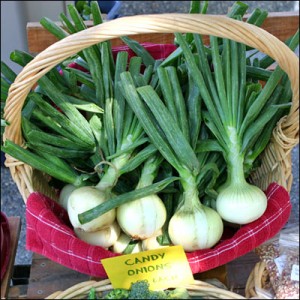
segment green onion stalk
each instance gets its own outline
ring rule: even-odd
[[[155,145],[162,155],[178,172],[182,188],[180,203],[176,211],[169,221],[168,232],[172,243],[176,245],[180,243],[186,251],[193,251],[199,249],[210,248],[218,242],[223,232],[223,224],[219,215],[212,209],[201,204],[198,197],[197,176],[200,172],[198,159],[188,141],[188,131],[181,130],[188,124],[185,116],[180,128],[175,119],[171,114],[166,106],[155,91],[152,86],[149,85],[136,88],[130,72],[125,72],[121,74],[122,83],[125,98],[130,105],[140,121],[151,142]],[[177,113],[184,113],[180,109],[176,109]],[[179,102],[183,100],[178,94]],[[170,98],[165,101],[174,101]],[[178,106],[182,108],[185,106]]]
[[[148,140],[144,136],[143,130],[137,119],[123,98],[118,84],[120,73],[127,70],[128,52],[119,52],[114,64],[109,42],[105,42],[86,49],[79,54],[81,64],[85,66],[89,73],[85,73],[79,70],[73,70],[62,64],[62,74],[55,68],[39,80],[37,88],[29,94],[22,112],[22,128],[24,137],[26,141],[26,149],[7,140],[3,149],[7,153],[16,158],[49,175],[63,183],[68,184],[62,190],[60,200],[63,206],[68,209],[71,222],[74,228],[81,228],[88,231],[95,231],[110,225],[115,221],[115,210],[113,209],[100,218],[88,224],[81,225],[77,215],[105,201],[113,195],[112,191],[121,175],[137,167],[154,152],[153,147],[147,147]],[[71,34],[78,31],[85,29],[85,25],[73,5],[69,5],[69,10],[73,24],[63,17],[64,21],[69,25],[68,30]],[[32,55],[16,50],[11,56],[12,60],[23,66],[33,59]],[[142,62],[141,57],[134,57],[130,60],[128,69],[132,76],[139,75]],[[55,23],[47,19],[43,19],[43,24],[60,38],[65,37],[68,33],[58,28]],[[94,2],[91,6],[95,21],[100,22],[99,16],[100,12]],[[148,80],[152,75],[148,73]]]
[[[210,38],[213,72],[209,64],[202,39],[200,35],[194,34],[194,39],[201,62],[197,64],[187,43],[180,33],[175,33],[176,38],[183,52],[185,60],[203,99],[206,110],[203,109],[203,117],[206,124],[218,142],[227,167],[227,180],[218,190],[218,196],[216,200],[216,208],[221,217],[228,222],[240,224],[246,224],[257,219],[265,212],[267,205],[267,198],[263,191],[257,187],[247,182],[245,177],[251,168],[250,164],[259,155],[269,139],[269,131],[264,129],[270,124],[274,124],[274,118],[278,116],[278,112],[288,106],[279,104],[279,99],[287,95],[287,83],[284,90],[280,83],[284,73],[278,66],[270,76],[264,88],[257,89],[257,83],[247,79],[246,64],[246,46],[227,39],[222,39],[222,52],[220,53],[219,39],[212,36]],[[252,161],[244,158],[251,155]]]
[[[108,52],[106,52],[102,61],[103,67],[104,92],[105,98],[105,112],[103,116],[103,120],[99,120],[99,124],[103,123],[104,134],[99,131],[95,135],[98,133],[98,145],[105,154],[105,159],[96,165],[95,169],[99,171],[100,175],[100,180],[95,186],[90,186],[80,187],[72,191],[69,197],[67,206],[71,222],[74,228],[82,228],[87,231],[94,231],[109,225],[115,220],[116,212],[114,208],[104,214],[85,224],[81,224],[78,218],[78,215],[88,210],[93,208],[114,196],[113,189],[116,185],[122,173],[122,169],[133,157],[137,148],[147,142],[142,127],[131,110],[125,104],[119,89],[118,84],[120,73],[126,70],[128,57],[128,52],[120,52],[117,57],[114,78],[110,72],[110,68],[108,56]],[[129,64],[129,70],[133,75],[140,72],[141,60],[138,58],[132,58]],[[106,144],[104,148],[103,137],[105,133],[106,139]],[[88,199],[88,201],[82,201],[82,199]],[[113,81],[117,84],[112,86]],[[139,163],[143,162],[140,158]],[[95,227],[91,225],[95,223]],[[144,149],[149,149],[145,146]],[[142,158],[144,160],[147,156]],[[102,138],[99,134],[102,134]]]
[[[93,175],[86,172],[79,172],[77,168],[73,168],[69,162],[74,161],[82,157],[89,157],[95,152],[96,146],[95,139],[89,124],[77,107],[68,101],[63,91],[63,80],[56,69],[53,69],[45,76],[38,81],[39,87],[29,93],[22,110],[22,133],[25,140],[24,148],[9,140],[5,140],[2,150],[18,160],[22,161],[36,169],[46,173],[62,182],[72,184],[76,186],[84,185]],[[32,55],[21,51],[13,51],[10,56],[12,61],[22,66],[24,66],[33,59]],[[101,108],[95,108],[96,113],[102,113]],[[41,94],[41,86],[44,87]]]

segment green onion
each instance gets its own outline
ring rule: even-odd
[[[196,249],[208,248],[215,244],[220,238],[223,231],[223,227],[221,219],[216,212],[206,207],[202,206],[198,198],[198,193],[196,181],[196,176],[199,172],[199,163],[194,152],[170,113],[167,108],[151,86],[147,86],[136,88],[129,72],[125,72],[120,76],[124,87],[124,95],[126,99],[139,119],[144,129],[151,141],[157,148],[165,159],[178,171],[183,190],[181,206],[179,206],[177,210],[170,220],[168,230],[173,244],[181,244],[186,251],[192,251]],[[199,231],[194,228],[202,228],[200,237],[196,236]]]
[[[222,152],[228,168],[227,182],[219,189],[216,204],[217,212],[227,221],[242,224],[250,222],[260,217],[266,209],[267,203],[266,196],[260,189],[247,183],[245,179],[245,149],[249,149],[255,143],[264,127],[274,116],[278,110],[279,106],[269,106],[262,114],[262,111],[282,77],[283,71],[278,67],[270,76],[264,88],[255,97],[251,102],[246,104],[246,57],[245,46],[239,44],[232,41],[224,40],[223,45],[223,54],[219,55],[219,47],[217,38],[211,37],[212,58],[214,73],[211,72],[205,60],[198,67],[192,58],[192,54],[186,42],[180,34],[175,34],[178,42],[183,51],[188,66],[206,106],[207,112],[203,112],[204,120],[211,131],[218,141],[223,150]],[[198,49],[199,55],[204,56],[203,47],[199,44]],[[209,91],[203,87],[207,82]],[[215,96],[210,98],[209,93]],[[214,82],[210,79],[214,76]]]

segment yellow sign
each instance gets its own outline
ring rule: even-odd
[[[130,289],[132,283],[141,280],[148,279],[150,290],[156,290],[165,289],[171,287],[176,287],[180,284],[185,284],[193,282],[194,279],[185,253],[182,246],[171,246],[169,247],[161,248],[137,253],[133,254],[129,254],[101,260],[101,261],[112,284],[113,288],[119,288]]]

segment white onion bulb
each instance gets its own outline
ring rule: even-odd
[[[134,239],[142,240],[150,237],[154,235],[161,229],[164,224],[166,220],[166,209],[161,199],[155,194],[136,200],[126,203],[122,205],[117,208],[117,219],[120,226],[125,233]]]
[[[112,247],[112,251],[116,253],[122,253],[128,245],[131,240],[131,238],[123,232],[122,231],[119,237],[115,243],[114,243]],[[135,246],[132,252],[130,253],[137,253],[142,251],[142,249],[141,242],[138,242]]]
[[[189,209],[183,206],[171,217],[169,224],[168,230],[171,241],[175,245],[182,245],[185,251],[189,252],[201,249],[207,249],[213,247],[220,239],[223,232],[223,223],[221,218],[216,211],[203,205],[199,207],[195,205]]]
[[[162,230],[159,230],[156,235],[153,236],[146,239],[142,240],[142,247],[143,251],[145,251],[155,249],[167,247],[169,246],[164,246],[159,244],[157,240],[157,237],[162,234]]]
[[[245,183],[237,185],[232,184],[225,187],[221,189],[216,201],[216,208],[220,216],[225,220],[232,223],[241,224],[246,224],[251,222],[257,219],[262,216],[265,211],[267,207],[267,198],[264,192],[256,186],[248,184],[246,181]]]
[[[116,221],[113,224],[101,230],[93,232],[87,232],[83,230],[80,228],[74,228],[75,233],[78,238],[84,241],[89,244],[98,246],[102,246],[103,248],[107,248],[113,245],[117,240],[119,236],[121,231],[119,226]]]
[[[75,186],[71,184],[66,184],[62,189],[59,196],[58,202],[67,210],[68,208],[68,202],[70,194],[77,188]]]
[[[86,186],[78,188],[71,193],[69,198],[68,205],[68,212],[70,221],[74,228],[80,228],[86,231],[91,232],[100,230],[110,225],[114,222],[115,218],[115,208],[89,222],[84,224],[80,224],[78,217],[78,215],[91,209],[101,204],[106,201],[107,197],[105,192],[101,191],[96,188],[92,186]]]

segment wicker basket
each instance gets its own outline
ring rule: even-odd
[[[112,290],[112,286],[109,279],[99,281],[87,281],[79,283],[71,287],[64,291],[57,291],[50,295],[44,299],[86,299],[89,292],[93,287],[96,292],[108,292]],[[202,297],[205,299],[247,299],[242,296],[231,291],[217,287],[203,281],[197,280],[193,280],[195,281],[191,284],[183,286],[187,289],[190,296],[198,297]]]
[[[257,263],[256,262],[255,266],[251,272],[246,283],[245,292],[246,299],[247,298],[254,298],[261,299],[263,296],[259,293],[267,289],[269,291],[271,288],[269,279],[269,273],[266,267],[266,263],[263,261],[261,261]]]
[[[271,141],[262,155],[262,166],[251,175],[252,182],[264,190],[272,182],[276,182],[290,191],[292,182],[291,149],[299,143],[299,118],[298,114],[299,104],[299,59],[286,45],[265,30],[241,21],[234,20],[224,16],[192,14],[159,14],[157,15],[145,15],[124,17],[101,24],[69,36],[55,43],[39,54],[31,62],[27,64],[11,86],[4,110],[4,118],[11,124],[5,128],[3,139],[9,139],[20,145],[24,142],[21,130],[21,110],[27,95],[36,82],[45,74],[59,63],[82,50],[97,43],[123,36],[129,36],[142,33],[152,33],[193,32],[206,35],[213,35],[234,40],[255,48],[272,57],[290,77],[293,95],[293,103],[289,114],[281,119],[274,130]],[[29,166],[6,154],[6,166],[10,168],[11,174],[25,202],[29,194],[34,191],[39,191],[55,199],[56,195],[47,184],[47,177],[34,170]]]

